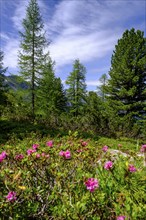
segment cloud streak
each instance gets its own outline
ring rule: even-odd
[[[58,1],[50,0],[39,0],[38,2],[42,16],[43,15],[46,33],[48,41],[52,41],[48,48],[52,59],[56,61],[56,71],[58,72],[68,65],[72,65],[73,61],[78,58],[86,65],[87,64],[91,70],[90,75],[92,70],[97,68],[89,66],[94,63],[101,68],[100,61],[104,59],[111,58],[112,52],[118,39],[121,38],[124,31],[133,27],[136,29],[140,29],[144,31],[145,11],[144,9],[145,5],[145,1],[134,1],[130,0],[124,1],[120,1],[80,0],[62,0]],[[28,0],[16,0],[11,3],[11,11],[13,7],[13,12],[9,18],[10,25],[12,28],[6,32],[2,31],[1,36],[3,44],[2,44],[5,56],[4,61],[5,65],[14,70],[17,66],[17,59],[20,41],[18,31],[22,31],[22,21],[26,13],[26,7],[28,4]],[[4,19],[9,1],[5,2],[3,19]],[[93,85],[94,81],[88,80],[88,85]],[[88,78],[91,79],[87,72]],[[62,78],[66,78],[65,74]]]

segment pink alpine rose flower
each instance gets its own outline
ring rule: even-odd
[[[51,140],[47,142],[46,141],[46,145],[50,147],[53,147],[53,141]]]
[[[117,216],[117,220],[125,220],[126,217],[124,216]]]
[[[27,152],[28,155],[32,155],[31,154],[36,152],[36,149],[28,149]]]
[[[7,155],[5,151],[3,151],[0,155],[0,162],[1,162],[5,159]]]
[[[35,150],[39,147],[39,144],[33,144],[32,148]]]
[[[15,156],[15,159],[17,160],[21,160],[25,157],[21,154],[19,154]]]
[[[7,200],[12,202],[16,200],[17,199],[16,194],[16,192],[12,191],[10,191],[7,196],[6,195]]]
[[[143,144],[140,151],[142,152],[146,152],[146,143],[144,146]]]
[[[111,161],[107,161],[104,165],[104,169],[109,170],[112,168],[113,164],[113,162]]]
[[[99,184],[97,179],[93,178],[89,178],[84,184],[86,185],[87,191],[88,189],[91,193],[92,192],[97,188],[99,187]]]
[[[137,170],[133,165],[129,165],[128,170],[131,172],[136,172]]]
[[[66,159],[70,159],[71,158],[71,154],[69,150],[65,151],[60,151],[59,155],[64,157]]]
[[[105,145],[102,149],[105,153],[108,149],[108,146]]]
[[[38,154],[40,153],[36,154],[36,158],[40,158],[40,154]]]
[[[86,141],[82,141],[84,142],[81,142],[82,147],[83,146],[87,146],[88,143]]]

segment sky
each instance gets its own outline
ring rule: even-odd
[[[146,0],[38,0],[40,10],[44,24],[44,29],[46,32],[46,39],[51,42],[48,49],[51,57],[55,62],[55,73],[56,77],[60,77],[65,87],[65,81],[73,69],[73,64],[75,59],[79,59],[82,64],[86,67],[86,80],[87,90],[91,91],[91,90],[95,91],[100,84],[100,77],[104,74],[109,72],[111,64],[111,57],[118,41],[127,29],[135,28],[135,30],[140,30],[144,32],[144,36],[146,36]],[[19,31],[23,31],[22,21],[25,17],[26,13],[26,7],[28,6],[29,0],[0,0],[0,45],[1,49],[4,53],[4,67],[8,67],[7,74],[18,74],[19,68],[17,64],[18,58],[18,52],[20,44],[20,36]]]

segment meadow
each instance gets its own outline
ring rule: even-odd
[[[138,140],[118,139],[99,137],[97,139],[80,137],[77,131],[73,133],[69,131],[67,135],[61,136],[62,135],[40,137],[39,135],[32,134],[22,140],[16,139],[1,144],[0,153],[0,220],[6,220],[11,219],[15,220],[20,219],[25,219],[74,220],[145,220],[146,212],[146,168],[144,163],[146,151],[146,143],[142,143]]]

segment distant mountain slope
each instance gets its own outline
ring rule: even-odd
[[[11,76],[6,76],[6,82],[10,88],[16,91],[19,90],[23,89],[24,90],[29,88],[29,83],[23,80],[20,76],[16,75],[9,75]]]

